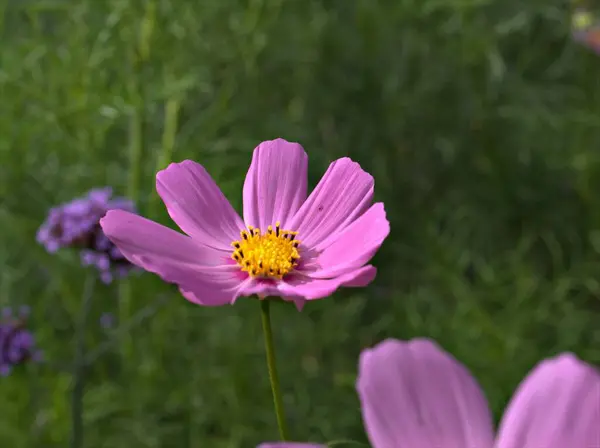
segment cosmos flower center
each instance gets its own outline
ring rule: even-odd
[[[280,222],[276,222],[275,227],[269,226],[264,234],[257,228],[251,226],[240,232],[240,240],[232,242],[234,249],[232,257],[240,267],[252,277],[281,279],[296,267],[300,258],[298,247],[301,242],[295,239],[298,232],[280,229]]]

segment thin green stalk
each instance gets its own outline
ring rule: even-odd
[[[157,168],[160,169],[164,168],[167,164],[171,162],[173,151],[174,149],[178,123],[178,116],[180,107],[180,103],[179,99],[173,98],[169,98],[165,105],[165,110],[164,127],[162,137],[162,146]]]
[[[161,145],[161,150],[158,156],[156,166],[156,172],[165,168],[172,160],[172,155],[174,150],[177,133],[179,112],[181,104],[180,100],[177,98],[170,98],[165,102],[164,117],[164,121]],[[158,195],[152,195],[149,213],[151,217],[155,214],[158,201]]]
[[[279,381],[276,365],[276,361],[270,317],[270,301],[266,299],[261,299],[261,315],[264,338],[268,371],[272,392],[276,417],[280,435],[281,441],[290,441],[287,427],[283,405],[282,396]]]
[[[156,5],[153,0],[149,0],[145,2],[144,14],[140,26],[138,50],[140,58],[143,61],[148,60],[150,56],[152,37],[156,21]]]
[[[71,448],[82,448],[84,438],[83,411],[83,400],[85,381],[85,331],[94,293],[95,279],[94,274],[89,274],[85,281],[84,288],[81,300],[81,308],[76,330],[75,339],[75,353],[73,365],[73,384],[71,400],[71,408],[72,430],[70,444]]]
[[[131,106],[128,130],[128,170],[127,197],[139,206],[143,157],[143,115],[145,110],[144,95],[142,84],[139,79],[142,75],[143,66],[150,56],[150,43],[153,29],[155,6],[153,1],[147,1],[141,24],[141,28],[138,39],[129,50],[129,55],[131,71],[127,88]],[[129,279],[124,279],[119,286],[119,320],[120,324],[128,321],[132,312],[132,300],[133,294],[132,285]],[[133,344],[128,334],[122,344],[124,358],[129,358],[133,350]]]
[[[143,105],[141,96],[136,87],[133,80],[130,86],[130,95],[135,98],[135,103],[131,110],[129,123],[128,136],[129,170],[128,175],[127,194],[129,198],[135,202],[139,201],[140,189],[140,181],[142,168],[143,144],[143,139],[142,135],[143,131],[142,114]]]
[[[141,110],[143,106],[141,98],[134,81],[131,81],[130,88],[130,94],[134,100],[134,105],[131,111],[129,126],[129,172],[127,190],[127,196],[135,203],[139,205],[141,169],[142,165],[143,145],[142,132],[143,128]],[[133,293],[131,283],[129,279],[123,279],[119,285],[119,300],[118,305],[119,323],[127,322],[131,314]],[[128,334],[122,344],[124,357],[129,357],[133,350],[131,341]]]

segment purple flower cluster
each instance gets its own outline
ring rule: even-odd
[[[112,328],[115,324],[115,316],[108,312],[104,312],[101,316],[99,321],[102,328],[106,330],[108,330]]]
[[[48,252],[53,253],[62,248],[76,248],[80,250],[81,261],[84,266],[94,266],[99,272],[101,280],[105,283],[110,283],[116,278],[125,277],[133,267],[124,257],[118,248],[107,238],[99,224],[100,219],[105,215],[108,210],[118,209],[132,212],[136,209],[132,201],[124,198],[112,198],[112,191],[110,187],[90,190],[85,196],[51,209],[46,220],[39,229],[37,235],[37,241],[45,247]]]
[[[29,312],[27,307],[23,307],[20,311],[18,315],[14,316],[11,309],[7,308],[3,311],[2,318],[0,322],[0,375],[5,376],[9,374],[13,367],[24,363],[30,360],[37,360],[41,359],[41,353],[36,350],[34,337],[25,327],[27,317]]]

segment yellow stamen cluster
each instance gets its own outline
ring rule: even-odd
[[[259,229],[248,225],[248,229],[240,232],[241,239],[232,243],[234,250],[232,257],[241,267],[241,269],[253,277],[281,279],[285,275],[292,271],[297,265],[300,258],[298,247],[301,242],[295,239],[297,232],[280,229],[280,222],[276,222],[275,227],[269,226],[263,235]]]

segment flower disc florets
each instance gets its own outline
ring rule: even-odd
[[[298,247],[301,242],[295,239],[298,232],[280,229],[280,222],[276,222],[275,227],[269,226],[263,235],[260,229],[248,226],[248,230],[244,230],[240,232],[241,239],[232,243],[234,250],[232,257],[240,266],[242,271],[246,272],[252,277],[281,279],[296,267],[300,258]]]

